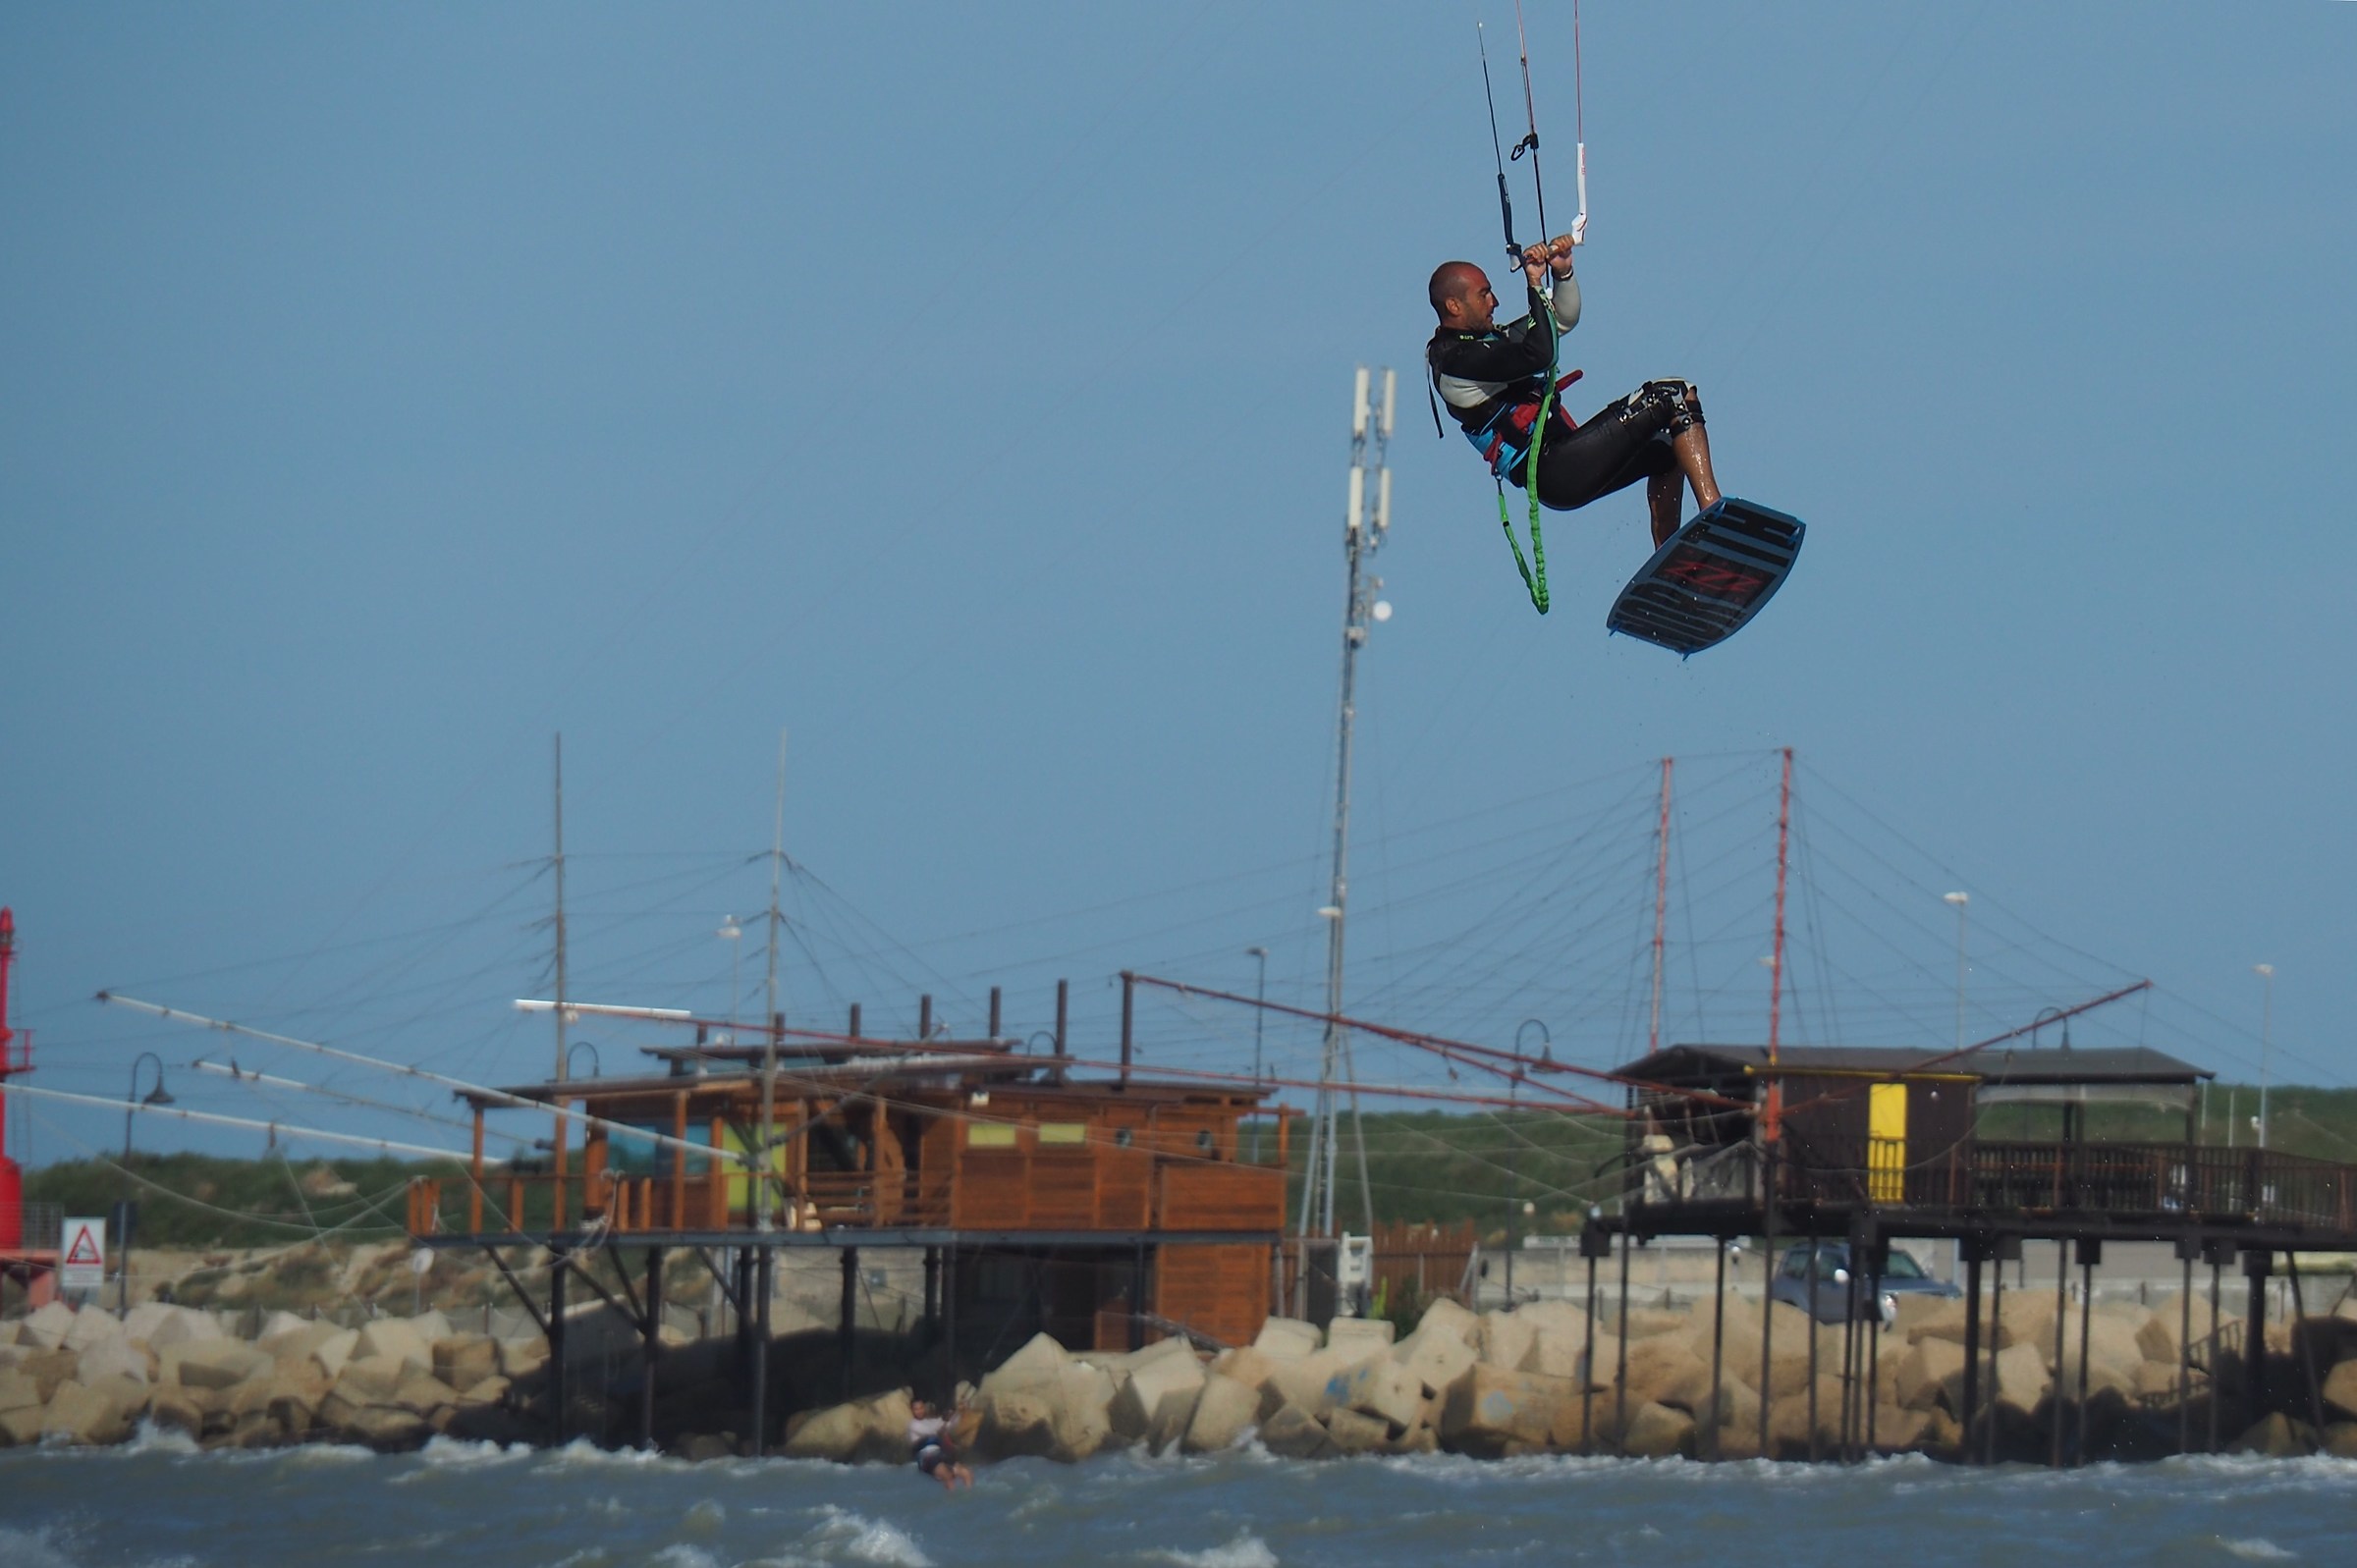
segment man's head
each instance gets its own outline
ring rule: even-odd
[[[921,1399],[911,1399],[910,1406],[912,1417],[919,1419],[925,1419],[931,1416],[934,1408],[929,1401]]]
[[[1443,263],[1431,276],[1427,295],[1441,324],[1455,330],[1488,331],[1494,324],[1498,299],[1484,271],[1472,262],[1457,260]]]

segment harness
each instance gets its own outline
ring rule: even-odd
[[[1459,427],[1490,468],[1498,488],[1500,521],[1535,611],[1544,616],[1550,607],[1541,518],[1538,453],[1550,416],[1560,416],[1566,429],[1577,429],[1576,422],[1556,405],[1557,394],[1583,377],[1579,368],[1560,376],[1556,374],[1561,336],[1549,305],[1541,311],[1550,335],[1550,364],[1540,400],[1507,403],[1479,427]],[[1506,478],[1527,460],[1524,482],[1528,503],[1531,549],[1526,559],[1516,535],[1506,498]],[[1427,358],[1428,379],[1437,387],[1438,367]]]
[[[1530,433],[1540,425],[1545,399],[1514,403],[1502,407],[1484,426],[1459,428],[1501,483],[1520,464],[1533,444]],[[1557,394],[1583,377],[1584,371],[1575,369],[1553,380],[1553,393]],[[1560,405],[1553,409],[1566,430],[1575,430],[1579,426]]]

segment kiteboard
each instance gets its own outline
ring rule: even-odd
[[[1654,554],[1620,593],[1608,618],[1608,631],[1627,634],[1685,656],[1720,643],[1746,624],[1778,590],[1793,566],[1806,528],[1799,518],[1727,496],[1686,524]]]

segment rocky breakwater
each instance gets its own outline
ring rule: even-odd
[[[13,1324],[0,1324],[0,1447],[37,1443],[100,1445],[127,1440],[142,1424],[186,1433],[205,1447],[270,1447],[314,1440],[361,1443],[385,1451],[415,1447],[437,1433],[510,1441],[530,1433],[510,1396],[515,1379],[539,1369],[547,1354],[541,1340],[502,1340],[455,1331],[438,1312],[343,1328],[281,1313],[266,1319],[252,1339],[238,1337],[214,1313],[147,1302],[122,1316],[53,1303]]]
[[[1763,1367],[1761,1307],[1729,1298],[1713,1378],[1714,1316],[1707,1301],[1694,1311],[1645,1310],[1591,1327],[1578,1306],[1549,1302],[1480,1316],[1443,1300],[1397,1343],[1390,1323],[1338,1319],[1324,1334],[1308,1324],[1272,1318],[1253,1344],[1206,1356],[1174,1339],[1128,1354],[1069,1351],[1043,1333],[967,1390],[959,1442],[981,1461],[1032,1455],[1071,1463],[1120,1447],[1204,1455],[1255,1441],[1274,1455],[1305,1459],[1442,1451],[1488,1458],[1584,1452],[1641,1457],[1752,1458],[1762,1454],[1763,1400],[1769,1458],[1836,1457],[1843,1439],[1842,1330],[1778,1304]],[[2081,1310],[2067,1309],[2057,1360],[2054,1300],[2009,1296],[1993,1347],[1986,1339],[1970,1446],[1963,1424],[1964,1313],[1961,1301],[1914,1301],[1858,1368],[1852,1449],[1961,1458],[1994,1436],[2000,1457],[2044,1462],[2058,1418],[2072,1449],[2093,1458],[2160,1457],[2175,1450],[2178,1305],[2099,1304],[2085,1325],[2088,1401],[2078,1406]],[[2221,1446],[2266,1453],[2357,1452],[2357,1323],[2314,1319],[2271,1333],[2273,1412],[2252,1424],[2235,1366],[2220,1358]],[[785,1452],[838,1461],[905,1461],[906,1389],[794,1417]],[[2199,1444],[2206,1434],[2211,1387],[2197,1371],[2190,1419]],[[2305,1361],[2317,1363],[2325,1426],[2306,1419]]]

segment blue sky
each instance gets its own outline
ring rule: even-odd
[[[180,1064],[214,1044],[89,1005],[102,985],[493,1078],[541,1071],[547,1037],[505,1004],[545,985],[549,748],[564,730],[580,992],[725,1009],[732,957],[715,925],[762,904],[778,730],[789,729],[788,844],[801,866],[786,991],[796,1016],[911,1017],[920,989],[970,1014],[995,980],[1026,1031],[1065,973],[1099,1038],[1123,965],[1248,988],[1263,944],[1275,996],[1317,995],[1351,366],[1402,366],[1394,535],[1377,565],[1398,611],[1366,653],[1350,994],[1419,1026],[1502,1043],[1526,1016],[1598,1064],[1631,1045],[1630,963],[1650,922],[1653,759],[1689,757],[1688,980],[1672,982],[1672,1025],[1755,1036],[1764,1026],[1775,746],[1798,748],[1820,910],[1807,1027],[1851,1039],[1945,1039],[1953,1019],[1951,886],[1988,915],[1969,1006],[1990,1031],[2146,974],[2164,998],[2089,1025],[2256,1076],[2260,960],[2276,965],[2277,1077],[2351,1082],[2350,527],[2357,9],[2336,6],[1594,4],[1582,18],[1593,215],[1574,362],[1591,406],[1653,375],[1701,385],[1725,485],[1810,521],[1799,574],[1738,641],[1685,664],[1600,631],[1610,598],[1646,551],[1636,493],[1550,521],[1555,614],[1530,614],[1470,453],[1433,438],[1414,382],[1431,265],[1498,248],[1469,7],[14,7],[0,23],[0,892],[24,930],[17,1001],[50,1087],[116,1096],[138,1050]],[[1574,106],[1569,7],[1536,0],[1530,45],[1558,227],[1569,216]],[[1249,1030],[1167,1006],[1149,1024],[1173,1058],[1235,1065]],[[35,1159],[112,1138],[110,1117],[44,1109]],[[1488,8],[1506,117],[1519,118],[1508,9]],[[187,1102],[270,1115],[225,1084]]]

